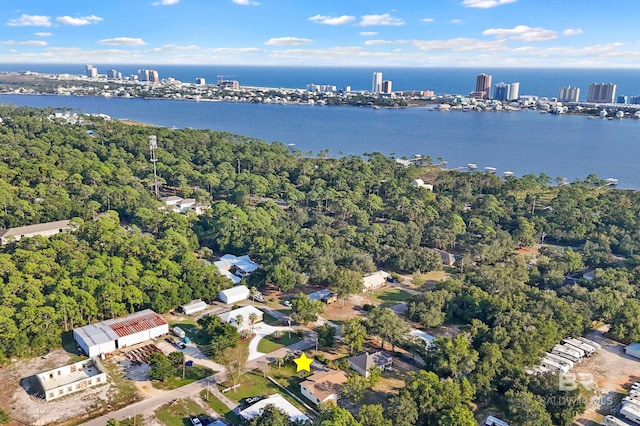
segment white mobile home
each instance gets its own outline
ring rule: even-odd
[[[224,303],[229,304],[233,304],[249,298],[250,296],[250,291],[245,285],[240,285],[224,290],[218,291],[218,298]]]
[[[555,354],[564,358],[566,358],[575,363],[578,363],[582,361],[582,357],[581,357],[576,353],[560,345],[556,345],[552,350],[552,354]]]
[[[572,344],[568,343],[563,343],[560,345],[564,347],[568,350],[571,350],[578,354],[579,354],[580,357],[583,358],[587,355],[584,350]]]

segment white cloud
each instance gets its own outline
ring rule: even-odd
[[[454,24],[458,24],[462,23],[462,20],[457,18],[450,20],[450,23]]]
[[[53,33],[49,32],[37,32],[33,35],[40,37],[49,37],[53,35]]]
[[[568,36],[578,35],[583,33],[583,30],[580,28],[576,28],[574,29],[566,29],[563,31],[563,35]]]
[[[160,0],[162,1],[157,1],[152,3],[153,6],[162,6],[173,5],[179,3],[180,0]]]
[[[7,25],[15,27],[24,26],[40,26],[49,27],[52,25],[49,16],[29,15],[24,14],[19,18],[12,19],[7,22]]]
[[[462,5],[466,7],[479,8],[487,9],[506,4],[514,2],[518,0],[463,0]]]
[[[479,50],[492,51],[505,49],[504,40],[498,40],[490,41],[467,38],[454,38],[456,39],[442,40],[430,40],[426,41],[422,40],[414,40],[412,44],[421,50],[443,50],[462,51]]]
[[[223,47],[219,48],[210,48],[206,50],[210,52],[221,53],[241,54],[245,53],[257,53],[262,52],[262,50],[258,48],[248,47],[250,48],[228,48]]]
[[[369,46],[384,45],[394,44],[395,42],[388,40],[366,40],[364,44]]]
[[[424,18],[423,17],[422,22],[429,23],[433,23],[435,20],[432,18]]]
[[[272,38],[268,40],[268,41],[264,43],[265,45],[284,46],[294,46],[308,44],[314,42],[310,39],[294,37],[280,37],[278,38]]]
[[[402,19],[393,17],[387,13],[388,14],[376,15],[365,15],[361,17],[360,26],[400,26],[406,24]]]
[[[12,40],[8,40],[1,43],[4,45],[10,45],[31,46],[47,46],[47,42],[46,41],[38,40],[16,41]]]
[[[321,24],[330,25],[343,25],[351,23],[355,21],[356,19],[354,16],[344,15],[336,17],[325,16],[321,15],[316,15],[308,19],[311,21],[316,22]]]
[[[359,35],[365,37],[369,37],[374,36],[378,34],[377,32],[360,32]]]
[[[259,5],[259,3],[255,1],[251,0],[233,0],[231,1],[235,4],[242,5]]]
[[[120,37],[116,37],[118,38],[103,39],[98,42],[101,44],[117,46],[140,46],[148,44],[140,38]]]
[[[502,39],[508,39],[528,42],[549,41],[557,38],[558,36],[555,31],[538,27],[534,28],[523,25],[519,25],[511,29],[506,29],[494,28],[488,29],[482,32],[483,35],[492,35]]]
[[[56,22],[62,24],[66,25],[79,26],[93,24],[99,22],[103,20],[102,18],[94,15],[89,16],[81,17],[61,16],[56,18]]]
[[[168,44],[161,47],[150,49],[151,52],[156,52],[173,51],[171,52],[181,51],[196,50],[200,48],[196,45],[182,46],[170,44]]]

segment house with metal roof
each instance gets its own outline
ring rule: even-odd
[[[168,323],[159,315],[150,309],[146,309],[123,317],[106,320],[101,322],[74,329],[73,334],[74,339],[82,350],[90,357],[106,354],[116,350],[156,338],[169,332]]]
[[[218,269],[222,275],[232,280],[235,284],[239,283],[242,278],[247,276],[258,269],[259,265],[256,262],[252,261],[248,255],[238,256],[231,254],[222,255],[219,260],[214,262],[214,264]]]
[[[388,278],[392,276],[385,271],[380,270],[376,272],[363,277],[363,292],[375,290],[385,286]]]
[[[0,230],[0,244],[6,244],[12,241],[17,241],[23,238],[29,238],[38,235],[48,237],[66,231],[70,228],[70,220],[63,220],[61,221],[57,221],[38,224]]]
[[[263,312],[253,306],[249,305],[217,315],[223,323],[229,323],[238,329],[238,331],[251,327],[255,324],[263,320]],[[256,318],[253,324],[251,322],[251,317],[254,313]]]
[[[228,289],[219,291],[218,294],[218,298],[224,303],[229,304],[233,304],[246,299],[250,298],[250,291],[247,287],[243,285],[239,285]]]
[[[205,302],[200,299],[195,299],[188,303],[180,306],[180,310],[186,315],[193,315],[199,312],[206,310],[207,306]]]
[[[275,394],[259,401],[245,409],[239,412],[239,416],[246,421],[250,421],[257,416],[261,416],[265,407],[269,405],[273,405],[286,413],[289,417],[290,421],[295,422],[308,422],[310,419],[280,394]]]

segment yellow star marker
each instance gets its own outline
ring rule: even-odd
[[[297,368],[297,372],[299,372],[305,370],[310,372],[310,366],[313,361],[313,359],[311,358],[307,358],[304,352],[299,356],[301,357],[294,359],[295,364],[296,362]]]

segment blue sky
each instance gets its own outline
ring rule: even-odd
[[[503,67],[640,68],[640,34],[637,30],[640,0],[597,1],[593,0],[394,0],[152,0],[3,0],[0,10],[0,63],[191,64],[329,66]]]

